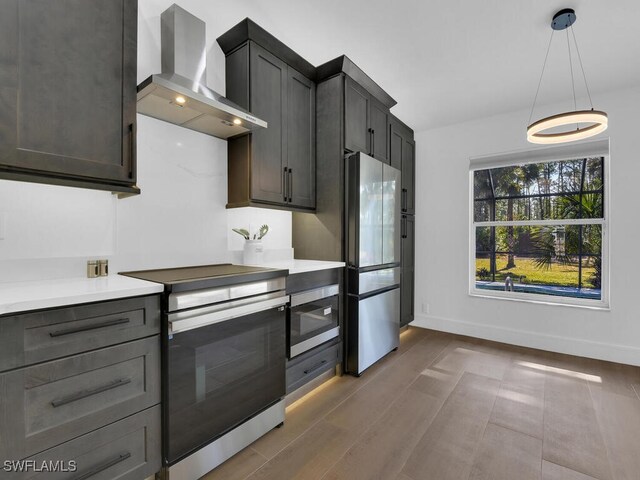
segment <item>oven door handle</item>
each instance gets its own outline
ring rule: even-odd
[[[275,308],[284,306],[289,300],[289,295],[284,295],[279,297],[217,311],[215,312],[198,315],[196,310],[191,311],[189,318],[178,319],[180,314],[170,314],[168,317],[168,332],[170,336],[174,334],[223,322],[232,320],[241,316],[245,316]]]

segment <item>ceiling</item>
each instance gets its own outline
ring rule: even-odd
[[[251,18],[316,66],[344,53],[381,85],[399,104],[391,110],[417,131],[531,107],[551,31],[549,24],[553,13],[562,8],[575,8],[578,18],[574,28],[592,95],[640,85],[640,3],[636,0],[547,0],[395,0],[262,0],[178,0],[178,4],[207,21],[207,40],[215,46],[215,38],[246,16]],[[565,31],[555,34],[539,97],[538,104],[553,104],[554,113],[573,108]],[[159,61],[159,26],[154,23],[162,10],[174,2],[163,0],[140,0],[140,9],[145,18],[143,25],[157,44]],[[574,63],[578,97],[583,97],[585,92],[581,74]],[[213,62],[224,63],[221,51],[213,54]],[[145,31],[141,31],[140,43],[145,43]],[[596,103],[595,108],[607,108]]]

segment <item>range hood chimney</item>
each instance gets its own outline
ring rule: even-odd
[[[161,14],[161,55],[162,73],[153,75],[148,78],[138,86],[137,109],[139,113],[217,137],[225,139],[254,129],[267,127],[267,122],[257,118],[245,110],[206,86],[206,23],[174,4]]]

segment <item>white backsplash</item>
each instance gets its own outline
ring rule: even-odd
[[[142,191],[141,195],[119,200],[108,192],[16,182],[0,181],[0,211],[5,217],[5,239],[0,241],[0,282],[84,276],[87,258],[109,258],[111,273],[127,270],[242,261],[243,238],[231,231],[232,228],[247,228],[254,232],[263,224],[268,224],[271,230],[264,239],[265,259],[270,261],[291,258],[291,212],[257,208],[226,209],[227,189],[227,142],[147,117],[138,114],[138,184]]]

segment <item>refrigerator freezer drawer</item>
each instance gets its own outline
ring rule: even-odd
[[[357,373],[359,374],[399,345],[400,296],[400,289],[396,289],[358,301],[359,314],[358,319],[358,362]]]

